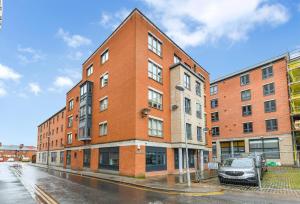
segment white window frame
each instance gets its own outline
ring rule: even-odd
[[[107,121],[102,121],[104,122],[99,123],[99,136],[106,136],[108,133],[108,125]]]
[[[87,73],[87,77],[88,77],[93,74],[93,64],[89,66],[86,71]]]
[[[108,109],[108,97],[106,96],[104,97],[99,100],[100,106],[100,111],[104,111]],[[106,103],[102,104],[102,103],[106,101]]]
[[[67,142],[68,144],[72,144],[72,132],[68,132],[70,133],[67,133]]]
[[[163,135],[163,120],[159,118],[155,117],[149,116],[148,121],[148,135],[154,137],[161,137],[162,139]]]
[[[160,56],[162,56],[162,43],[155,35],[150,32],[148,32],[148,49],[150,50],[156,54]]]
[[[162,66],[153,61],[154,60],[148,59],[148,77],[160,83],[162,83],[163,79],[162,73],[163,74],[162,70]]]
[[[107,71],[106,74],[105,72],[102,76],[101,74],[100,81],[100,87],[102,88],[108,85],[109,75]]]
[[[160,92],[159,92],[156,90],[149,87],[148,90],[148,102],[149,106],[156,109],[161,110],[163,109],[163,94]]]
[[[104,64],[107,60],[108,62],[109,56],[109,49],[107,48],[106,50],[102,52],[100,56],[101,56],[101,64]]]

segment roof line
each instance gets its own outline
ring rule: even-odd
[[[133,14],[135,12],[137,12],[143,17],[152,25],[173,44],[185,54],[196,64],[208,74],[210,73],[204,68],[188,54],[178,45],[167,35],[162,31],[146,16],[137,8],[134,8],[132,11],[120,24],[103,42],[83,63],[82,65],[86,63],[103,45],[121,28],[125,23]]]
[[[267,64],[271,63],[280,59],[288,57],[288,53],[284,53],[276,57],[266,60],[265,60],[254,65],[240,70],[216,79],[211,81],[210,85],[211,84],[212,85],[218,82],[225,80],[229,78],[231,78],[237,75],[239,75],[252,70],[257,69],[257,68]]]
[[[48,121],[56,115],[62,111],[66,109],[66,106],[65,106],[62,108],[54,114],[49,117],[41,123],[38,125],[38,127],[45,123],[47,121]]]

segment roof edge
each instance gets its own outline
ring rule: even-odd
[[[47,121],[48,121],[56,115],[66,109],[66,106],[64,106],[64,107],[60,109],[60,110],[53,114],[41,123],[38,125],[38,127],[45,123]]]
[[[238,71],[234,72],[230,74],[228,74],[222,77],[220,77],[216,79],[211,81],[210,85],[212,85],[219,82],[233,77],[244,73],[258,68],[264,65],[269,64],[273,62],[280,60],[278,59],[287,58],[288,56],[288,52],[283,54],[282,54],[276,57],[263,61],[262,61],[258,63],[253,65],[254,66],[247,67]]]

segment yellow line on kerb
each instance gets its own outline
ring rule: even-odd
[[[129,184],[121,183],[117,181],[111,181],[104,179],[98,178],[82,175],[80,175],[80,176],[91,179],[100,180],[104,182],[115,184],[117,184],[123,186],[140,190],[152,192],[161,193],[171,195],[179,195],[200,197],[201,196],[208,196],[219,195],[223,195],[224,193],[223,191],[205,192],[201,193],[191,192],[183,192],[169,191],[165,191],[153,189],[146,187],[133,186],[135,185],[133,184]],[[70,174],[77,175],[79,175],[75,173],[71,173],[70,171]]]

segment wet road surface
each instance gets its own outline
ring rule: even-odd
[[[8,164],[2,163],[1,162],[0,167],[1,172],[0,177],[0,203],[20,203],[25,204],[30,203],[34,203],[34,201],[30,195],[30,186],[36,185],[41,189],[42,189],[59,203],[73,204],[94,203],[107,203],[111,204],[116,203],[132,204],[139,203],[156,204],[191,203],[262,203],[300,203],[300,201],[286,200],[291,198],[284,198],[284,196],[279,197],[261,196],[259,194],[241,193],[225,192],[225,195],[205,196],[195,196],[173,195],[166,193],[162,193],[154,192],[143,189],[128,186],[120,184],[112,183],[96,179],[50,170],[34,167],[26,164],[22,164],[22,168],[13,168],[10,170]],[[16,175],[16,169],[18,172],[18,178]],[[21,184],[17,179],[22,180]],[[25,188],[22,184],[23,183],[27,187]],[[22,202],[19,202],[21,198]]]

